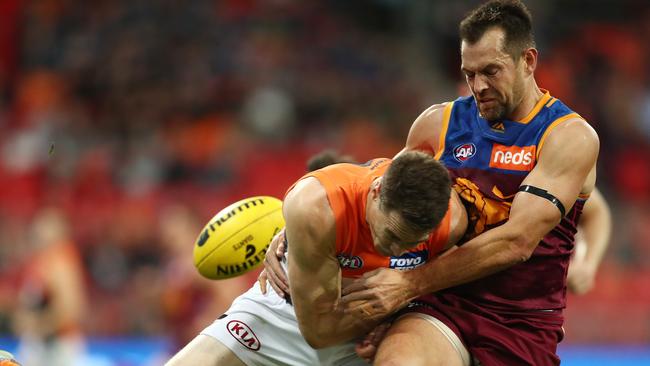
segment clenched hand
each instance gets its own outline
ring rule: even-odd
[[[284,298],[290,294],[289,289],[289,283],[285,272],[280,263],[280,262],[284,257],[285,249],[285,231],[283,228],[272,240],[266,253],[264,264],[264,269],[260,274],[258,279],[262,293],[266,295],[267,289],[267,281],[278,295]]]
[[[384,268],[380,268],[373,271],[365,273],[364,275],[342,289],[342,296],[341,303],[346,313],[372,320],[378,320],[388,316],[407,305],[409,301],[416,297],[417,295],[412,288],[411,283],[406,275],[407,272]]]

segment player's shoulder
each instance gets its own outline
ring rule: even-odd
[[[316,177],[306,177],[297,182],[293,189],[289,192],[285,198],[283,211],[287,222],[291,222],[312,230],[325,227],[333,224],[334,218],[333,212],[329,202],[326,189]]]
[[[558,98],[552,97],[546,105],[547,112],[546,117],[542,119],[545,123],[549,125],[550,130],[546,130],[550,134],[556,131],[561,131],[556,135],[564,136],[576,133],[585,133],[591,138],[598,138],[597,134],[595,131],[585,118],[576,112]]]
[[[442,119],[447,108],[451,108],[456,106],[460,106],[467,107],[472,106],[474,102],[474,98],[470,95],[471,96],[462,96],[452,101],[448,101],[431,105],[422,112],[419,118],[428,119]]]
[[[444,114],[445,109],[454,102],[444,102],[440,103],[434,104],[425,109],[420,115],[416,121],[421,120],[432,122],[441,122]]]
[[[435,152],[438,146],[438,141],[443,127],[445,116],[445,112],[452,102],[446,102],[432,105],[426,109],[416,118],[411,127],[407,138],[406,149],[410,149]]]
[[[554,142],[563,144],[578,145],[590,145],[595,144],[597,147],[599,143],[599,138],[597,133],[593,127],[582,117],[576,114],[575,114],[558,125],[549,132],[547,139],[547,144]]]
[[[317,178],[312,176],[307,176],[297,182],[291,191],[287,195],[285,199],[285,207],[290,208],[294,211],[298,211],[304,213],[314,210],[316,210],[325,203],[327,202],[327,193],[325,188]]]
[[[600,144],[598,135],[592,126],[583,118],[578,115],[571,117],[554,127],[548,134],[543,142],[539,145],[539,155],[540,161],[548,157],[552,160],[558,161],[571,162],[576,165],[581,160],[591,161],[597,158]]]
[[[576,114],[576,115],[571,117],[567,119],[565,123],[561,124],[565,126],[570,132],[575,131],[580,131],[588,134],[593,136],[591,137],[597,138],[598,136],[594,128],[590,125],[586,119],[581,116]]]

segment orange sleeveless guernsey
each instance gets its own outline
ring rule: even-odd
[[[382,267],[404,270],[415,268],[438,255],[445,246],[448,240],[450,228],[450,211],[449,209],[440,224],[430,235],[427,241],[419,244],[403,255],[387,257],[376,252],[369,227],[366,221],[366,203],[371,184],[373,180],[383,175],[390,165],[391,159],[375,159],[363,164],[351,164],[345,163],[332,165],[307,174],[300,179],[311,177],[317,178],[326,191],[327,196],[335,217],[336,233],[336,255],[342,270],[342,277],[355,278],[360,276],[364,273]]]

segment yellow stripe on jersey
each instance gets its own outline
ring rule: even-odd
[[[590,197],[591,193],[581,193],[578,195],[578,199],[586,201],[589,197]]]
[[[558,99],[556,98],[551,98],[551,100],[545,105],[547,108],[552,106],[555,102],[557,102]]]
[[[544,144],[545,140],[548,135],[556,126],[565,121],[569,119],[576,118],[582,118],[580,115],[574,112],[561,117],[557,119],[549,125],[544,133],[541,138],[537,146],[536,160],[537,159],[538,161],[540,152],[541,151]]]
[[[527,116],[517,122],[524,124],[528,123],[535,117],[548,101],[552,98],[549,91],[542,89],[545,93],[542,97]]]
[[[437,160],[439,160],[445,148],[445,144],[446,136],[450,119],[453,106],[454,102],[452,101],[447,104],[443,112],[443,119],[439,139],[438,149],[434,157]]]

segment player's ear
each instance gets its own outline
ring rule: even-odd
[[[529,48],[524,51],[522,58],[524,62],[524,66],[527,72],[527,74],[531,74],[536,70],[538,51],[534,48]]]
[[[378,199],[380,195],[381,189],[381,183],[382,179],[381,178],[377,178],[371,185],[371,195],[372,199]]]

